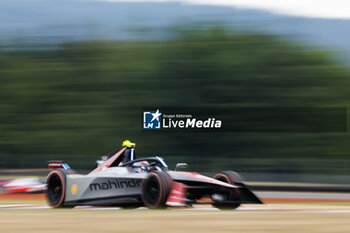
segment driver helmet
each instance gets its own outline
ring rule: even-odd
[[[137,162],[132,165],[136,168],[133,169],[138,173],[147,173],[148,171],[148,167],[149,163],[146,161],[140,161],[142,162]]]

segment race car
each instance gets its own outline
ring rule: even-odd
[[[46,185],[40,178],[36,177],[32,177],[30,178],[22,178],[0,182],[0,193],[4,194],[15,193],[43,193],[46,189]]]
[[[232,171],[219,172],[212,178],[193,172],[178,171],[179,168],[185,168],[187,165],[183,163],[177,164],[175,171],[171,171],[163,159],[157,156],[137,159],[135,155],[135,144],[124,140],[122,149],[111,156],[104,156],[104,159],[97,161],[96,168],[86,175],[80,174],[76,174],[66,163],[59,161],[49,161],[48,164],[52,170],[47,177],[47,186],[46,197],[49,205],[55,208],[64,207],[71,207],[84,205],[95,206],[118,206],[124,208],[129,208],[146,207],[152,209],[171,207],[182,207],[191,206],[194,204],[211,204],[220,209],[234,209],[238,207],[243,203],[250,203],[261,204],[262,202],[243,182],[239,174]]]

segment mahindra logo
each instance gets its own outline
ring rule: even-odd
[[[113,180],[109,180],[105,182],[97,183],[91,183],[90,186],[90,190],[92,191],[105,190],[116,189],[135,188],[139,188],[140,186],[141,180],[137,180],[133,179],[126,181],[120,181],[117,179]]]

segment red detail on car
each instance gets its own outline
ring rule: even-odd
[[[96,172],[105,170],[105,169],[110,167],[124,152],[127,148],[126,146],[125,148],[124,148],[119,151],[106,161],[98,167],[89,173],[90,174]]]
[[[230,188],[235,187],[235,186],[218,180],[204,176],[198,173],[194,172],[187,172],[171,171],[171,173],[177,174],[188,177],[203,181],[204,182],[206,182],[223,186],[230,187]]]
[[[185,185],[181,183],[175,182],[173,182],[172,188],[170,192],[167,200],[166,203],[167,206],[172,206],[174,207],[183,206],[185,205],[186,189]]]
[[[64,168],[63,165],[64,162],[62,161],[54,160],[56,161],[52,160],[50,161],[48,161],[47,164],[50,170],[56,170],[54,169]]]

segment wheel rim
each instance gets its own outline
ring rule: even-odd
[[[60,178],[57,174],[53,174],[50,178],[48,182],[47,192],[49,201],[52,205],[54,205],[58,204],[62,196],[63,187],[62,186],[62,182]]]
[[[160,192],[161,192],[160,187],[160,185],[158,179],[154,176],[152,176],[146,181],[144,193],[144,198],[148,203],[151,206],[155,206],[159,200]]]

